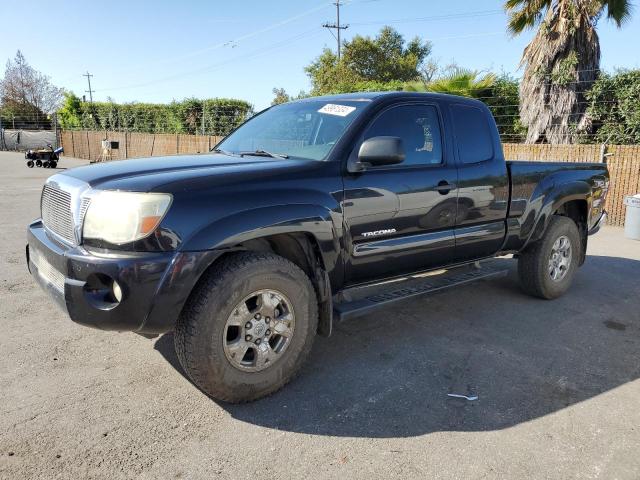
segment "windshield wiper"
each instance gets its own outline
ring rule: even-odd
[[[217,148],[211,150],[212,152],[217,153],[223,154],[231,156],[239,156],[239,154],[237,153],[232,152]]]
[[[240,157],[241,156],[247,155],[256,156],[262,156],[274,158],[280,158],[287,159],[290,157],[289,156],[285,154],[273,153],[260,149],[253,151],[247,151],[239,152]]]

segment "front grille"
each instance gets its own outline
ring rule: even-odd
[[[41,212],[44,225],[47,229],[56,234],[71,244],[75,244],[74,225],[73,216],[71,206],[71,194],[47,184],[43,188],[41,204]]]

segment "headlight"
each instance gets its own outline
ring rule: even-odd
[[[99,239],[114,244],[125,244],[144,238],[155,230],[168,210],[172,199],[171,195],[155,193],[140,193],[113,191],[100,191],[91,196],[91,200],[84,219],[83,238],[88,239]]]

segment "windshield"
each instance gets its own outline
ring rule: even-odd
[[[309,101],[297,102],[275,106],[251,119],[219,144],[215,149],[234,154],[269,154],[275,156],[284,156],[315,160],[324,160],[350,124],[366,106],[368,102],[356,101],[328,101]]]

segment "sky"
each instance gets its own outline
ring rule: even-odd
[[[0,0],[1,23],[0,62],[12,58],[19,48],[32,66],[51,77],[52,82],[81,96],[88,88],[85,73],[90,71],[95,100],[113,99],[118,102],[141,101],[163,103],[190,97],[205,98],[224,97],[248,100],[258,111],[271,103],[273,87],[282,87],[292,94],[311,88],[304,69],[326,47],[336,49],[335,37],[321,24],[335,21],[335,6],[329,1],[303,0],[167,1],[111,0],[107,2],[28,0],[17,8],[15,1]],[[518,65],[523,49],[532,38],[533,32],[513,38],[506,31],[506,18],[499,0],[450,0],[446,1],[412,0],[345,0],[341,12],[341,22],[350,26],[342,35],[347,40],[356,35],[374,35],[385,25],[391,25],[408,39],[417,36],[433,43],[432,58],[443,64],[455,63],[463,67],[521,75]],[[598,26],[602,53],[601,68],[640,68],[640,10],[636,0],[633,19],[621,29],[602,18]]]

